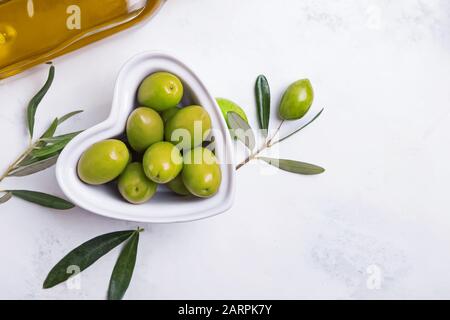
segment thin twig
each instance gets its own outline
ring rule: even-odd
[[[143,232],[146,230],[143,228],[138,227],[136,231],[139,233]]]
[[[305,128],[314,121],[320,116],[324,109],[323,107],[311,120],[301,127],[293,132],[282,138],[274,142],[272,142],[279,132],[284,122],[284,120],[280,123],[277,129],[272,137],[265,142],[263,146],[249,156],[243,161],[236,166],[236,170],[240,169],[243,166],[249,162],[254,159],[264,150],[273,146],[274,145],[283,141]]]
[[[254,159],[258,155],[267,148],[271,147],[273,139],[275,138],[280,130],[283,123],[284,123],[284,119],[279,125],[277,129],[270,139],[267,139],[265,143],[255,152],[250,154],[247,158],[236,166],[236,170],[240,169],[243,166],[247,163]]]
[[[273,145],[272,142],[275,137],[276,137],[280,130],[285,120],[282,120],[279,125],[277,129],[271,139],[268,140],[267,145],[269,147],[271,147]]]
[[[324,108],[322,108],[311,120],[304,125],[298,129],[294,131],[286,136],[282,138],[277,141],[273,142],[270,146],[272,146],[285,140],[297,133],[305,128],[310,124],[316,120],[321,114],[324,110]]]
[[[247,163],[252,160],[260,153],[268,147],[267,142],[255,152],[251,154],[243,161],[236,166],[236,170],[240,169],[243,166]]]
[[[30,144],[28,148],[17,158],[14,161],[0,177],[0,182],[4,180],[9,174],[12,170],[16,169],[16,166],[23,160],[32,152],[34,148],[36,143],[32,144]]]

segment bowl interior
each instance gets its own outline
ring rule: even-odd
[[[143,53],[130,60],[122,69],[117,80],[111,112],[107,120],[85,131],[72,140],[66,147],[59,157],[56,169],[57,180],[64,193],[72,202],[89,211],[113,218],[144,222],[179,222],[200,219],[220,213],[226,210],[231,206],[234,196],[234,168],[232,157],[231,141],[228,130],[215,101],[197,76],[186,66],[178,60],[168,55],[160,53]],[[177,75],[183,83],[185,93],[183,98],[182,105],[198,104],[205,108],[210,115],[214,132],[215,152],[221,166],[222,174],[222,182],[218,193],[211,198],[203,199],[192,197],[182,197],[174,194],[164,186],[160,185],[156,194],[149,202],[139,205],[132,205],[122,199],[114,182],[101,186],[93,186],[83,183],[77,176],[76,167],[81,154],[94,143],[106,139],[119,136],[123,134],[128,116],[137,105],[136,92],[143,79],[150,74],[159,71],[166,71]]]

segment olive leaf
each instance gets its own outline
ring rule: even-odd
[[[31,100],[28,105],[27,112],[27,118],[29,133],[31,138],[33,137],[35,120],[35,115],[38,107],[41,101],[45,95],[48,91],[53,81],[55,72],[55,69],[53,65],[51,65],[49,71],[48,77],[46,82],[42,88],[39,91]]]
[[[270,88],[267,80],[264,75],[258,75],[255,86],[255,94],[257,110],[260,129],[263,129],[266,135],[269,127],[270,113]]]
[[[326,170],[324,168],[311,164],[292,160],[282,159],[277,159],[265,157],[257,157],[257,159],[264,161],[271,165],[276,167],[282,170],[294,173],[306,175],[313,175],[322,173]]]
[[[78,132],[74,132],[57,136],[54,137],[44,138],[41,140],[48,143],[54,143],[62,141],[69,140],[69,141],[82,132],[84,131],[76,131]]]
[[[58,125],[62,124],[62,123],[76,115],[83,112],[83,110],[78,110],[71,112],[65,115],[60,118],[59,117],[58,124]]]
[[[72,117],[84,111],[82,110],[78,110],[66,114],[60,118],[55,118],[45,132],[41,136],[39,140],[34,143],[33,147],[35,150],[22,159],[19,163],[15,164],[15,171],[23,167],[28,166],[59,155],[59,154],[69,141],[77,135],[83,131],[79,131],[70,133],[54,137],[57,127]],[[47,146],[50,144],[55,144],[58,143],[57,145]],[[8,176],[12,176],[11,172]],[[46,165],[50,162],[45,162]]]
[[[72,117],[84,111],[82,110],[79,110],[68,113],[60,118],[55,118],[51,125],[50,126],[44,133],[41,137],[40,140],[45,140],[53,137],[55,132],[56,132],[57,127]]]
[[[15,166],[16,168],[14,171],[27,166],[41,162],[44,160],[56,157],[56,159],[64,148],[72,139],[83,131],[74,132],[54,137],[44,138],[40,139],[40,141],[36,143],[35,148],[32,152]],[[51,143],[54,144],[47,145]]]
[[[71,139],[61,139],[63,140],[59,140],[52,144],[36,149],[31,152],[31,156],[35,157],[37,158],[55,154],[55,153],[59,152],[69,143]]]
[[[16,165],[14,170],[23,167],[42,161],[53,157],[54,156],[59,156],[60,152],[61,151],[59,151],[52,154],[48,154],[48,155],[40,157],[35,157],[31,155],[31,154],[26,157]]]
[[[80,272],[86,269],[103,256],[132,236],[137,231],[133,230],[127,230],[125,231],[120,231],[104,234],[87,241],[71,251],[58,262],[51,270],[47,276],[43,284],[44,289],[50,288],[67,280],[72,274],[68,273],[68,269],[73,266],[77,266]]]
[[[42,134],[41,139],[43,139],[48,138],[53,136],[56,131],[56,130],[58,126],[58,122],[59,122],[58,118],[55,118],[54,120],[46,131]]]
[[[251,150],[253,150],[256,144],[254,133],[249,125],[241,116],[234,112],[227,112],[227,119],[230,126],[230,132],[232,136],[238,139],[242,142]]]
[[[312,119],[302,126],[296,130],[284,137],[279,139],[279,140],[271,144],[273,145],[277,143],[281,142],[287,139],[305,128],[310,124],[316,120],[321,114],[324,110],[324,108],[322,108]]]
[[[65,210],[73,208],[75,206],[71,202],[55,196],[40,192],[31,191],[25,190],[8,190],[12,195],[26,201],[40,205],[49,208],[61,210]]]
[[[56,163],[59,156],[59,152],[58,154],[52,156],[52,157],[35,162],[28,165],[22,166],[15,169],[9,172],[8,176],[22,177],[25,176],[33,174],[44,170],[51,167],[52,166]]]
[[[136,261],[137,251],[138,250],[139,234],[140,230],[134,232],[123,248],[117,260],[115,265],[111,276],[110,281],[108,292],[108,300],[121,300],[129,286],[133,273]]]
[[[12,195],[12,193],[11,192],[7,192],[2,196],[0,198],[0,204],[1,204],[5,203],[11,199]]]
[[[56,131],[58,124],[58,118],[55,118],[45,132],[41,135],[40,140],[50,137],[52,137]],[[35,148],[40,148],[44,146],[45,146],[46,143],[42,141],[39,141],[35,142]],[[24,161],[28,158],[26,158],[22,160]]]

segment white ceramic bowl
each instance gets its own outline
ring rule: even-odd
[[[234,200],[235,180],[235,171],[232,159],[232,145],[226,124],[215,100],[195,73],[179,60],[167,54],[155,52],[146,52],[137,55],[128,61],[121,70],[117,80],[110,115],[106,120],[78,135],[65,147],[58,160],[56,167],[56,175],[59,185],[66,196],[76,205],[91,212],[108,217],[131,221],[155,223],[163,223],[180,222],[201,219],[221,213],[230,208]],[[182,197],[175,195],[163,186],[158,188],[158,192],[149,202],[139,205],[132,205],[123,200],[114,185],[94,186],[85,184],[78,178],[76,170],[78,161],[83,152],[93,144],[99,141],[120,135],[124,132],[128,116],[137,105],[136,98],[136,92],[142,80],[148,75],[158,71],[166,71],[177,75],[183,83],[185,91],[183,105],[195,103],[202,106],[209,112],[212,122],[212,127],[221,134],[214,134],[216,146],[216,156],[221,164],[222,176],[222,182],[218,193],[211,198],[203,199],[192,197]]]

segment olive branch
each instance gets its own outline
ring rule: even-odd
[[[50,88],[53,82],[55,74],[55,67],[49,62],[50,67],[47,79],[44,85],[29,102],[27,109],[27,123],[29,135],[29,140],[28,147],[11,163],[0,177],[0,182],[9,177],[24,177],[44,170],[53,166],[56,162],[60,153],[64,148],[80,131],[55,136],[57,128],[63,123],[74,116],[82,112],[82,110],[73,111],[59,118],[55,118],[43,134],[37,139],[33,140],[36,114],[39,105]],[[53,209],[64,210],[74,208],[73,204],[66,200],[46,193],[27,190],[0,190],[3,194],[0,198],[0,204],[6,203],[13,197],[17,197],[29,202]]]
[[[230,130],[232,137],[239,139],[250,151],[250,155],[236,166],[237,171],[246,164],[255,159],[263,161],[282,170],[294,173],[306,175],[313,175],[322,173],[326,170],[319,166],[309,163],[286,159],[278,159],[258,156],[265,150],[291,137],[308,126],[318,118],[322,113],[324,109],[322,109],[310,120],[292,132],[283,137],[276,140],[282,126],[287,120],[283,118],[271,137],[267,137],[269,129],[271,101],[270,88],[268,82],[265,76],[261,75],[256,79],[255,90],[255,94],[259,127],[265,135],[264,143],[255,151],[255,136],[249,124],[238,114],[230,111],[227,115],[227,119],[230,126]]]

